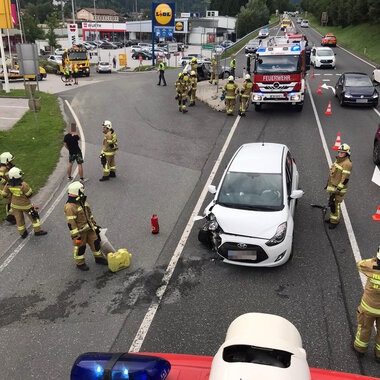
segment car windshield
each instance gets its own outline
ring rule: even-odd
[[[72,61],[76,61],[87,60],[87,53],[85,52],[81,52],[77,51],[79,52],[70,52],[69,55],[69,60]]]
[[[100,62],[99,65],[106,66],[110,64],[107,62]]]
[[[335,54],[330,50],[317,50],[317,55],[320,56],[331,56]]]
[[[365,76],[355,76],[353,77],[346,77],[346,86],[353,87],[373,87],[373,83],[371,81],[369,77]]]
[[[256,74],[273,73],[291,73],[300,71],[300,64],[299,57],[301,56],[296,55],[294,56],[290,55],[284,56],[260,56],[256,63]]]
[[[325,39],[330,40],[331,39],[335,39],[335,37],[331,36],[326,36]]]
[[[228,172],[225,177],[218,196],[217,203],[223,206],[235,208],[262,211],[268,211],[281,210],[283,207],[283,201],[282,178],[280,174],[247,173],[233,172]]]
[[[252,40],[248,42],[247,46],[251,46],[256,47],[260,45],[260,42],[257,40]]]

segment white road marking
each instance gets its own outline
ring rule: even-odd
[[[344,220],[350,243],[354,256],[356,262],[363,260],[357,242],[352,226],[344,200],[341,204],[341,208],[342,214]],[[311,91],[309,91],[311,101],[313,110],[318,127],[319,132],[328,165],[330,167],[332,166],[332,162],[328,147],[326,141],[322,126],[318,115]],[[364,288],[367,278],[361,273],[359,273],[363,288]],[[309,89],[309,84],[307,80],[307,85]]]
[[[0,119],[7,120],[19,120],[19,118],[14,118],[0,117]]]
[[[317,73],[313,74],[316,76],[320,76],[322,74]]]
[[[377,114],[380,118],[380,112],[375,108],[372,109],[377,113]]]
[[[25,106],[10,106],[12,105],[6,106],[0,105],[0,108],[16,108],[29,109],[29,107]]]
[[[326,76],[332,76],[334,74],[326,74],[328,73],[324,74]]]
[[[380,186],[380,171],[378,167],[377,166],[376,164],[372,178],[372,183],[373,181],[376,185]]]
[[[194,209],[184,230],[180,240],[168,265],[159,287],[156,292],[156,295],[151,304],[128,351],[131,352],[139,352],[147,334],[158,308],[172,276],[178,261],[181,255],[194,224],[194,217],[198,215],[208,191],[208,187],[212,182],[215,176],[226,151],[228,147],[240,120],[240,116],[238,116],[233,125],[215,164],[205,185],[198,201]]]
[[[330,86],[325,83],[320,87],[327,89],[330,88],[334,94],[335,96],[335,88],[332,86]],[[325,79],[324,81],[326,81]]]
[[[321,81],[328,82],[331,80],[329,79],[324,79]]]
[[[32,234],[30,233],[13,251],[7,258],[0,266],[0,273],[6,268],[22,249],[27,243],[31,239]],[[81,141],[82,142],[81,146],[83,157],[85,159],[85,153],[86,149],[85,144],[85,138],[81,124],[70,104],[66,99],[66,103],[79,129]],[[53,203],[49,208],[41,219],[41,225],[45,221],[55,208],[61,200],[67,193],[66,186],[57,197]],[[73,174],[73,178],[75,178],[79,170],[76,168]],[[52,198],[53,194],[52,194],[51,198],[45,203],[48,204]],[[43,207],[41,210],[45,209]]]

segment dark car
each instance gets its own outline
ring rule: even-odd
[[[209,80],[211,75],[211,62],[209,61],[203,61],[205,62],[198,63],[197,72],[198,81],[200,81]],[[224,66],[222,66],[219,73],[219,79],[226,79],[231,75],[231,71],[230,67]]]
[[[380,165],[380,125],[379,123],[377,131],[375,135],[374,141],[373,152],[373,161],[375,165]]]
[[[149,53],[145,51],[139,51],[141,52],[137,52],[133,53],[132,58],[132,59],[136,59],[138,60],[140,56],[141,56],[143,60],[150,60],[152,59],[152,55]]]
[[[116,45],[113,44],[108,42],[102,42],[98,47],[102,49],[115,49],[117,48]]]
[[[257,39],[253,39],[249,41],[245,47],[245,54],[252,54],[256,53],[257,49],[258,49],[261,43],[261,41]]]
[[[378,103],[378,99],[379,95],[375,87],[370,78],[367,74],[361,73],[351,72],[342,74],[339,78],[335,86],[335,95],[338,99],[341,106],[348,105],[354,105],[371,106],[376,107]]]

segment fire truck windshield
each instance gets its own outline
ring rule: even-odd
[[[78,52],[70,52],[69,55],[69,60],[72,61],[83,61],[87,60],[87,57],[86,52],[82,52],[76,51]]]
[[[273,55],[271,56],[260,56],[256,62],[256,66],[255,71],[256,74],[277,73],[296,73],[300,72],[301,68],[300,55]]]

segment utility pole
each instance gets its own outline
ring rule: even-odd
[[[74,4],[74,0],[72,0],[72,11],[73,25],[75,22],[75,11]]]

